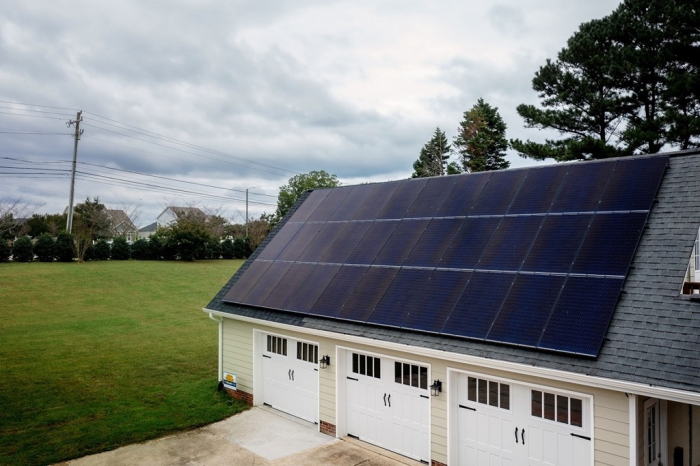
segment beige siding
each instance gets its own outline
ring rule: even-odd
[[[400,359],[406,359],[429,365],[431,370],[430,381],[440,379],[443,383],[443,393],[438,397],[431,397],[431,444],[432,460],[447,463],[448,426],[447,401],[449,387],[447,381],[448,368],[485,374],[496,377],[590,395],[593,399],[595,466],[629,466],[629,427],[628,398],[622,393],[506,372],[485,367],[462,364],[391,350],[379,349],[370,345],[363,345],[332,339],[306,335],[300,332],[288,331],[224,318],[224,357],[223,366],[225,371],[237,374],[241,389],[253,394],[253,329],[319,343],[319,357],[328,354],[332,359],[330,367],[319,372],[320,380],[320,420],[336,425],[336,375],[338,347],[379,354]]]

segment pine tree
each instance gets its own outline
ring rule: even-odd
[[[450,145],[444,132],[443,133],[438,126],[429,142],[421,149],[419,157],[413,164],[414,173],[412,174],[412,178],[426,177],[456,174],[460,173],[460,169],[456,163],[452,162],[448,164],[448,160],[450,156]]]
[[[508,168],[510,164],[505,158],[505,152],[508,147],[506,136],[506,125],[498,112],[497,108],[490,105],[480,98],[472,108],[464,113],[464,118],[458,129],[458,135],[454,138],[453,148],[460,155],[463,171],[468,172],[477,172],[503,169]]]

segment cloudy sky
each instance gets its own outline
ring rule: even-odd
[[[256,1],[231,0],[71,2],[35,0],[15,3],[0,14],[0,198],[18,198],[40,205],[39,213],[61,212],[68,203],[73,140],[65,123],[83,109],[75,194],[76,202],[96,195],[109,206],[141,206],[138,226],[152,223],[166,204],[199,205],[239,218],[245,210],[245,188],[250,188],[250,213],[274,212],[279,187],[293,175],[321,169],[337,175],[344,184],[408,178],[420,149],[438,126],[452,139],[462,115],[480,97],[498,108],[508,127],[508,137],[541,140],[547,135],[524,127],[514,108],[521,103],[538,103],[530,84],[535,71],[558,52],[582,22],[607,15],[618,5],[618,0],[508,0],[489,2],[468,0],[433,2],[376,0],[372,2],[298,0]],[[510,153],[511,167],[533,164]]]

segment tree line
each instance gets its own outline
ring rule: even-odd
[[[506,127],[497,111],[481,99],[465,114],[451,148],[444,133],[438,127],[414,164],[414,177],[418,177],[508,168],[508,162],[504,160],[505,150],[510,147],[523,157],[541,160],[550,158],[559,162],[656,153],[666,147],[683,150],[700,147],[700,4],[694,0],[625,0],[609,16],[583,23],[554,59],[548,59],[535,74],[531,84],[540,99],[540,106],[521,104],[516,109],[528,128],[556,130],[561,138],[537,142],[517,139],[505,140]],[[456,154],[460,163],[447,163],[449,156]]]

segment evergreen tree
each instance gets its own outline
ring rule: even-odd
[[[148,260],[150,256],[149,245],[147,240],[142,238],[138,238],[131,246],[131,258],[135,260]]]
[[[103,261],[109,259],[111,253],[111,249],[109,243],[104,239],[100,239],[91,247],[92,253],[92,260],[98,260]]]
[[[464,113],[464,118],[458,129],[458,134],[455,138],[453,144],[454,150],[460,155],[463,171],[468,172],[475,172],[504,169],[509,167],[510,163],[505,158],[505,152],[508,147],[508,143],[506,139],[506,125],[498,112],[497,108],[490,105],[480,98],[472,108]]]
[[[18,262],[30,262],[34,259],[33,245],[31,240],[29,236],[23,236],[15,240],[14,244],[12,249],[13,261]]]
[[[162,256],[163,243],[161,237],[156,235],[154,235],[149,237],[148,241],[149,251],[149,258],[152,260],[161,260]]]
[[[0,237],[0,263],[3,262],[8,262],[12,252],[11,248],[7,242],[4,238]]]
[[[413,164],[414,173],[412,174],[412,178],[439,176],[447,174],[457,174],[461,172],[458,166],[455,162],[447,163],[450,156],[450,145],[444,132],[437,127],[430,141],[427,142],[421,150],[419,157]]]
[[[72,262],[75,257],[74,248],[74,239],[72,235],[65,232],[60,232],[56,239],[56,259],[61,262]]]
[[[125,238],[121,237],[118,237],[113,240],[111,247],[111,253],[110,258],[113,260],[126,260],[130,259],[131,255],[131,250],[130,246]]]
[[[234,243],[230,238],[226,238],[221,244],[221,254],[223,259],[233,259],[235,255]]]
[[[56,253],[55,241],[50,235],[46,233],[41,233],[38,237],[34,246],[34,252],[40,262],[51,262],[54,260]]]

